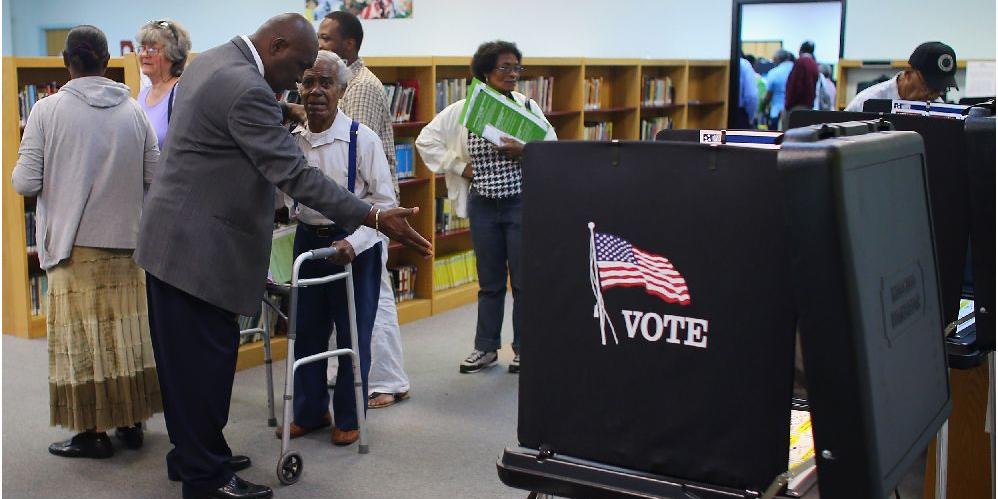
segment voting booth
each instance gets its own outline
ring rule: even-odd
[[[926,107],[925,115],[909,114],[920,111],[901,109],[902,113],[892,112],[891,101],[869,101],[869,108],[879,112],[796,111],[789,116],[791,128],[826,123],[838,123],[856,120],[882,119],[891,123],[897,131],[915,131],[923,138],[929,186],[931,212],[934,223],[934,238],[939,268],[944,322],[948,324],[957,321],[961,298],[972,298],[976,304],[975,327],[967,332],[975,336],[969,338],[951,337],[951,360],[955,367],[973,367],[979,363],[981,354],[995,349],[994,314],[995,273],[994,268],[995,242],[994,193],[995,171],[994,159],[995,143],[995,120],[992,113],[983,117],[965,106],[935,105],[932,116]]]
[[[758,497],[777,492],[787,471],[795,329],[810,338],[805,347],[816,451],[820,481],[844,480],[849,490],[821,484],[822,497],[853,498],[894,485],[949,412],[946,367],[940,334],[941,311],[919,136],[877,132],[879,125],[864,124],[868,148],[845,147],[846,139],[815,134],[789,147],[777,134],[709,130],[661,132],[657,142],[553,142],[528,144],[524,157],[524,268],[518,446],[507,448],[497,464],[500,477],[509,486],[565,497]],[[855,195],[815,197],[811,210],[827,217],[812,227],[791,224],[798,201],[786,171],[815,173],[828,189],[836,179],[837,158],[851,158],[850,165],[868,162],[879,147],[881,158],[896,158],[907,176],[892,199],[909,201],[891,213],[903,219],[916,212],[896,242],[886,219],[869,220],[862,233],[891,234],[891,243],[855,251],[850,267],[832,265],[826,278],[802,283],[830,261],[813,247],[799,244],[804,236],[845,237],[842,224],[857,220],[828,218],[840,206],[866,202]],[[875,313],[882,284],[847,280],[847,276],[873,269],[898,288],[902,319],[888,331]],[[868,399],[871,379],[904,395],[930,385],[934,395],[926,402],[901,401],[889,393],[872,406]],[[911,242],[918,282],[908,283],[908,275],[890,267],[887,253]],[[858,185],[882,186],[894,173],[872,166],[873,177],[849,178]],[[845,367],[821,360],[821,348],[833,348],[847,359]],[[815,319],[838,313],[835,332]],[[919,309],[911,311],[908,285],[918,291]],[[892,417],[896,425],[890,437],[881,434]],[[923,370],[901,382],[891,379],[908,375],[915,365]],[[853,432],[844,431],[843,423],[861,424]],[[810,286],[825,285],[817,300]]]

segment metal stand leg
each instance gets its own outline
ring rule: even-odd
[[[290,444],[290,424],[292,420],[294,385],[294,347],[296,335],[296,326],[298,291],[297,284],[293,280],[291,289],[286,368],[285,391],[283,399],[283,411],[281,453],[277,468],[278,480],[287,485],[297,482],[303,469],[303,461],[298,453],[288,451]],[[297,271],[293,279],[297,280]]]
[[[359,436],[358,453],[363,454],[369,453],[369,446],[367,440],[366,417],[366,394],[364,394],[360,363],[360,348],[357,327],[354,284],[352,277],[352,266],[348,263],[345,268],[347,275],[346,282],[348,313],[348,317],[350,325],[351,349],[350,355],[354,380],[355,400],[358,420]]]
[[[275,415],[275,409],[273,385],[273,377],[271,339],[271,319],[272,315],[265,300],[262,306],[261,319],[263,322],[264,361],[266,372],[267,403],[268,411],[268,427],[276,427],[277,423]]]
[[[942,426],[936,436],[936,479],[935,483],[936,487],[934,499],[945,499],[947,492],[948,445],[948,419]]]

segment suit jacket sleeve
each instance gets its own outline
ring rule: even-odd
[[[371,209],[371,205],[360,200],[328,178],[318,169],[309,167],[300,150],[287,130],[281,124],[281,111],[274,96],[261,87],[251,87],[234,100],[228,114],[228,128],[233,139],[254,166],[268,181],[293,198],[323,214],[350,233],[361,226]]]

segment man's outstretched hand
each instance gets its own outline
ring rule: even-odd
[[[400,208],[382,209],[377,222],[378,230],[394,240],[418,252],[424,256],[432,256],[432,245],[409,225],[408,219],[419,212],[419,208]],[[376,209],[372,209],[367,218],[365,225],[374,228],[376,224],[375,219]]]

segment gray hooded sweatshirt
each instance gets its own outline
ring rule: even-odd
[[[159,154],[155,131],[137,102],[130,98],[128,86],[103,77],[81,77],[69,81],[55,94],[38,101],[31,111],[21,140],[18,160],[11,176],[15,190],[24,196],[37,196],[36,238],[41,268],[48,270],[70,256],[73,246],[125,249],[135,249],[144,189],[151,182]]]

